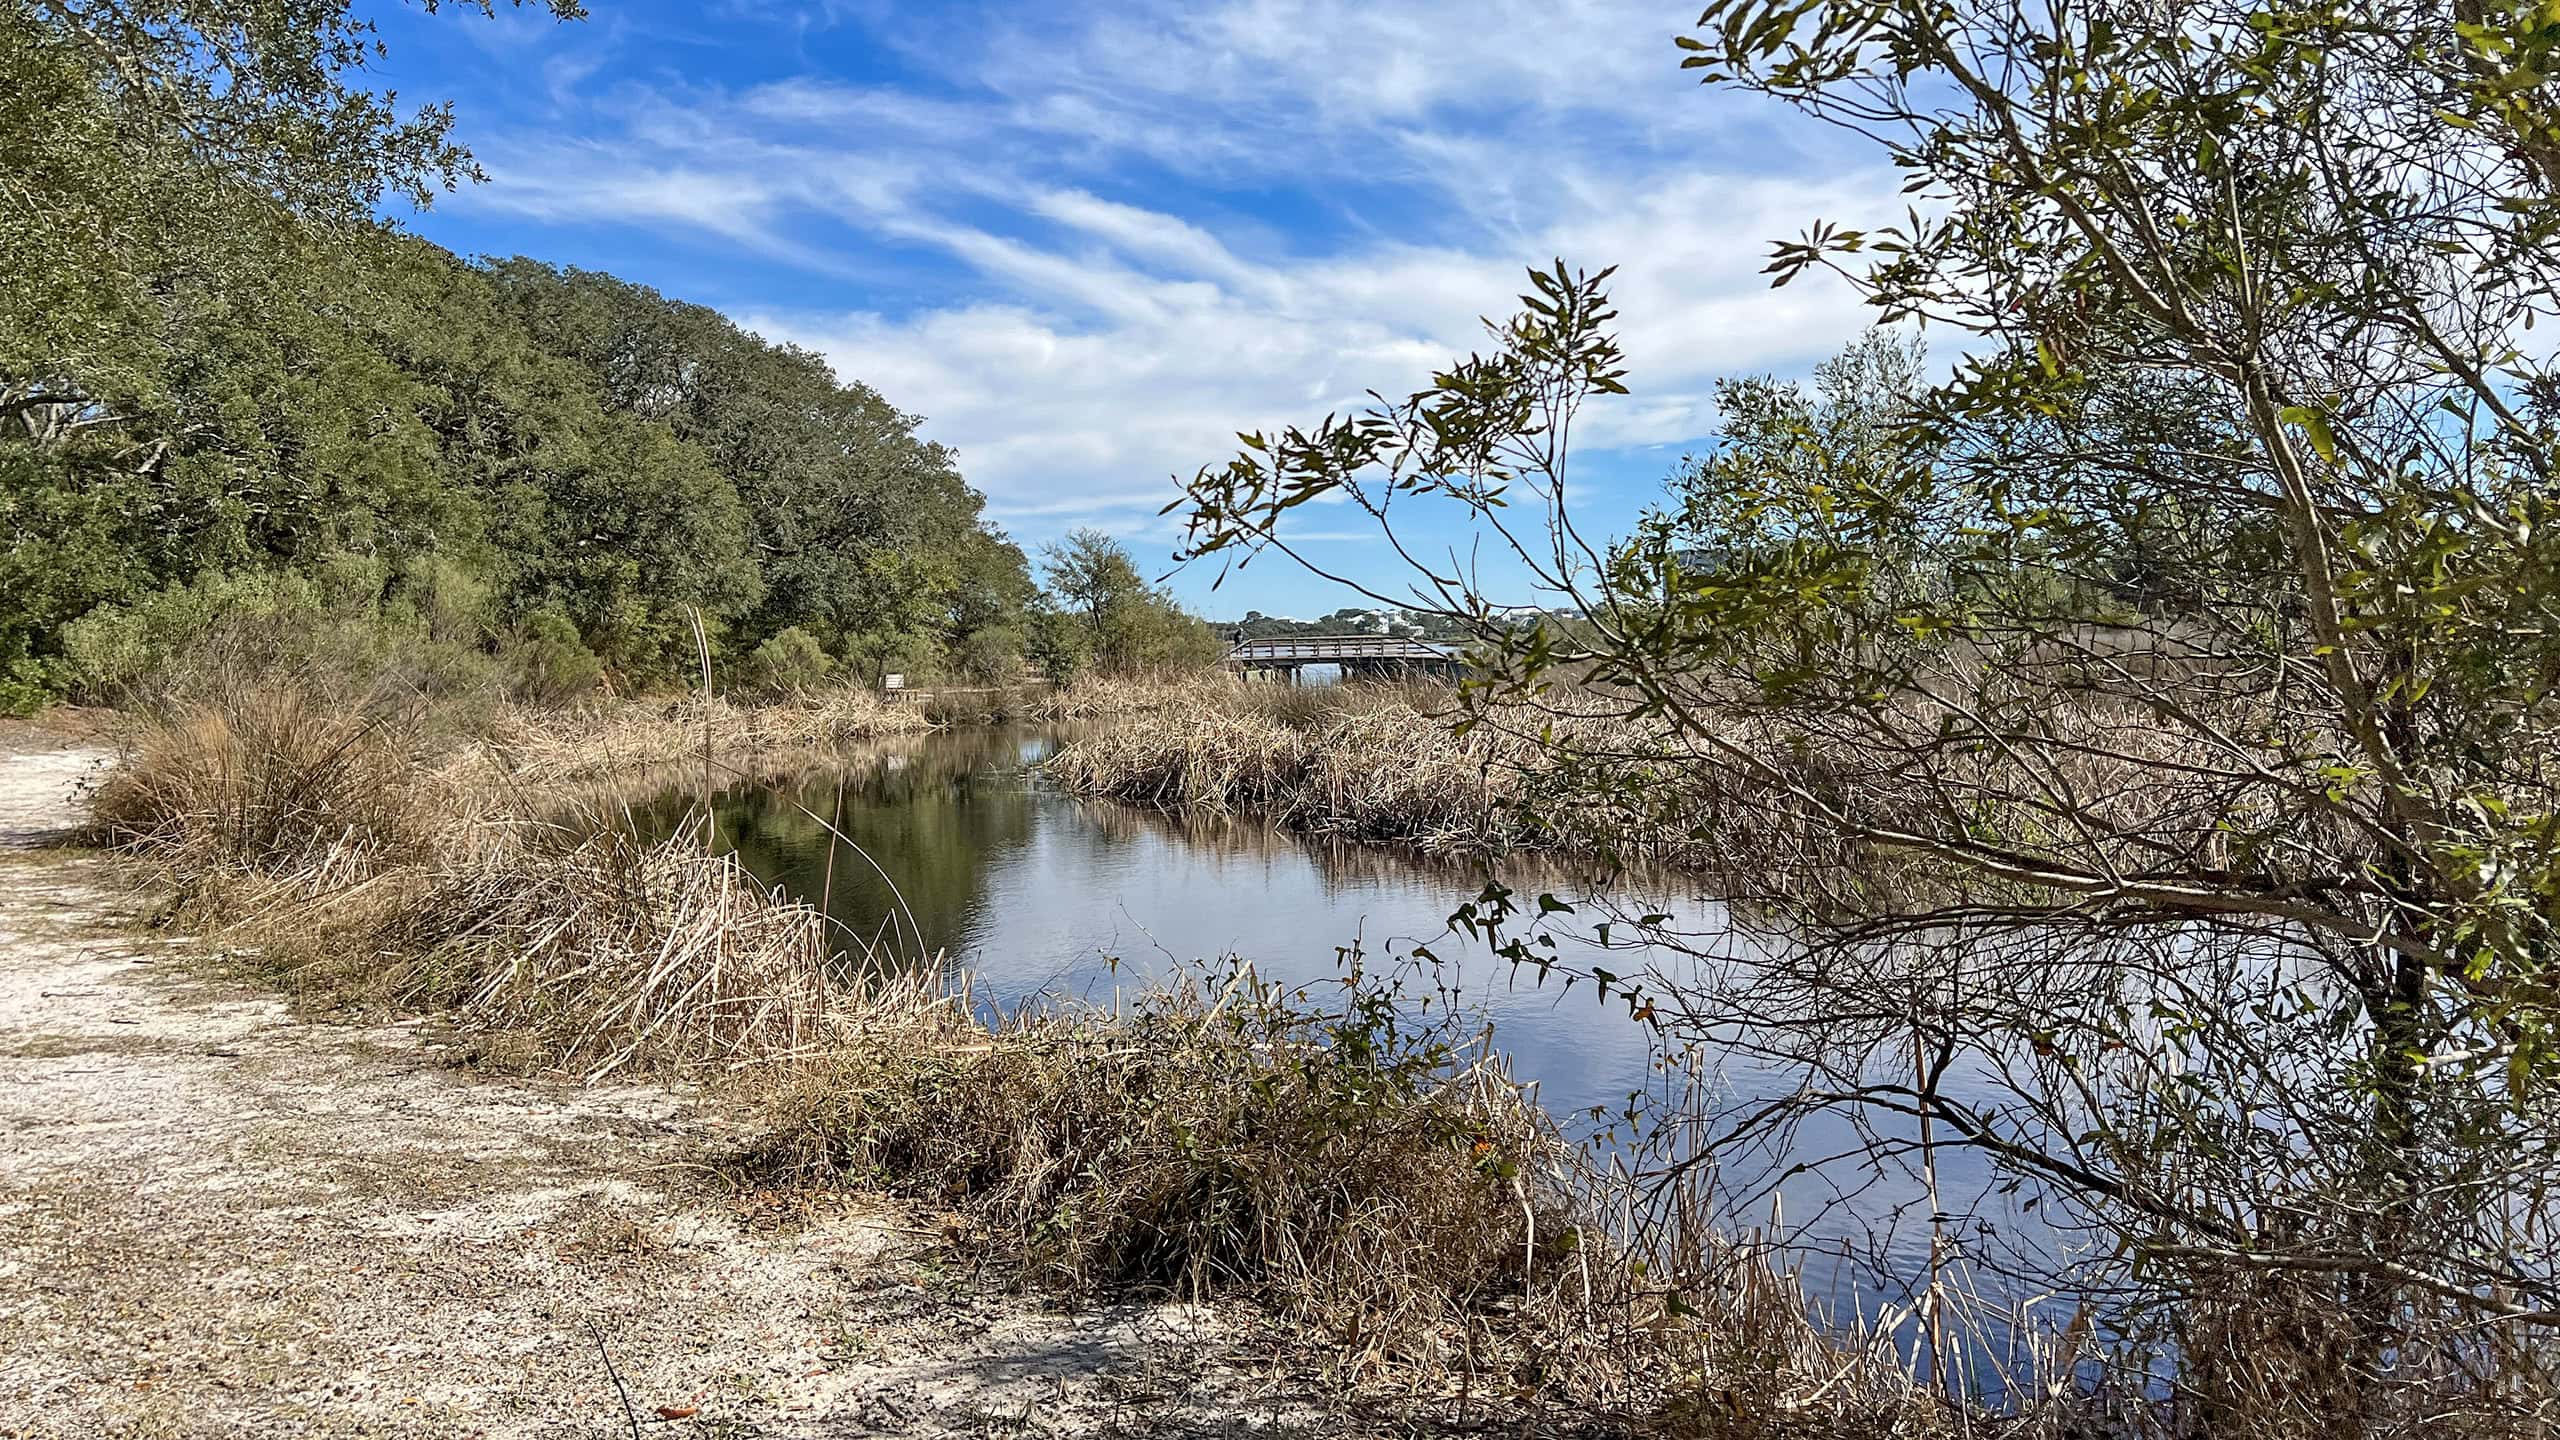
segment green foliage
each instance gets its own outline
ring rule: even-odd
[[[1106,671],[1119,672],[1155,668],[1182,668],[1214,663],[1225,648],[1206,624],[1184,611],[1170,595],[1146,583],[1126,547],[1100,531],[1081,527],[1043,552],[1043,572],[1061,608],[1081,621],[1084,636],[1079,647],[1065,648],[1054,636],[1041,636],[1038,663],[1055,674],[1060,663],[1070,672],[1087,661]]]
[[[311,634],[334,619],[316,583],[307,576],[272,571],[235,575],[209,571],[186,583],[151,593],[130,603],[101,605],[64,629],[63,656],[76,695],[87,700],[112,700],[209,638],[221,625],[253,626],[270,632]]]
[[[518,622],[512,641],[500,651],[512,698],[542,705],[562,705],[594,691],[604,672],[603,661],[586,647],[574,622],[556,605],[533,609]]]
[[[365,224],[389,195],[420,203],[478,172],[450,135],[451,113],[433,106],[401,114],[370,73],[381,57],[370,25],[341,0],[8,0],[0,5],[0,147],[10,156],[10,201],[0,208],[0,378],[0,414],[75,398],[105,380],[126,389],[178,357],[158,342],[152,322],[175,277],[191,289],[219,292],[254,283],[271,268],[268,246],[310,232]],[[78,355],[77,373],[26,363]],[[579,13],[569,0],[548,5],[562,19]],[[456,7],[491,14],[491,0]]]
[[[560,269],[521,258],[495,264],[488,273],[505,305],[538,344],[594,375],[609,408],[663,428],[735,482],[746,546],[757,558],[762,596],[738,615],[743,633],[760,637],[794,625],[846,638],[845,651],[858,667],[875,671],[890,659],[921,670],[943,643],[1009,617],[1029,591],[1021,552],[980,524],[981,498],[960,479],[950,451],[915,436],[915,421],[861,383],[839,383],[820,356],[760,340],[717,313],[596,272]]]
[[[810,689],[824,682],[836,665],[815,637],[796,626],[775,633],[757,646],[750,657],[747,668],[749,683],[768,692],[785,693]]]
[[[102,605],[65,628],[52,689],[85,700],[108,703],[164,700],[179,692],[205,688],[226,690],[268,670],[329,677],[368,677],[419,696],[485,695],[500,668],[487,652],[469,587],[437,589],[433,568],[394,575],[368,556],[337,556],[309,571],[208,572],[126,602]]]
[[[34,712],[59,694],[61,688],[49,668],[36,660],[18,659],[0,668],[0,715],[22,715]]]
[[[401,115],[367,83],[369,29],[338,1],[19,4],[0,7],[0,146],[11,155],[10,204],[0,208],[0,594],[0,664],[16,706],[66,686],[107,684],[64,650],[69,626],[105,607],[168,613],[164,592],[204,576],[311,576],[360,560],[378,572],[332,611],[356,626],[417,614],[440,644],[489,648],[534,614],[567,618],[582,649],[637,683],[669,681],[690,669],[697,612],[717,642],[743,649],[793,626],[827,638],[860,669],[996,668],[1032,589],[1021,552],[990,529],[948,454],[867,386],[838,383],[816,355],[759,341],[713,313],[604,276],[513,259],[481,270],[370,221],[386,194],[416,199],[475,174],[438,108]]]
[[[1024,633],[1024,656],[1053,683],[1063,684],[1085,670],[1092,661],[1091,634],[1083,619],[1045,605],[1031,611],[1026,618]]]
[[[953,678],[969,684],[983,686],[1006,684],[1018,680],[1025,655],[1025,633],[1022,628],[1008,625],[993,625],[973,629],[956,639],[949,652],[948,663]]]

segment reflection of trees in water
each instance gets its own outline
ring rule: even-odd
[[[975,726],[887,743],[827,770],[737,783],[717,797],[718,838],[760,881],[830,910],[854,949],[876,936],[900,956],[961,951],[991,908],[990,873],[997,861],[1031,844],[1044,806],[1073,817],[1074,843],[1102,853],[1150,845],[1175,854],[1210,887],[1266,885],[1270,866],[1306,866],[1325,892],[1442,893],[1451,909],[1479,894],[1497,869],[1491,863],[1299,835],[1235,817],[1181,815],[1036,791],[1021,766],[1047,752],[1045,731]],[[1526,857],[1511,856],[1498,866],[1503,882],[1524,894],[1579,892],[1571,875]],[[670,834],[693,804],[690,784],[673,778],[659,800],[632,809],[644,834]],[[843,838],[830,845],[829,818]]]
[[[719,838],[758,879],[825,908],[843,927],[851,950],[876,937],[894,953],[915,958],[957,949],[986,908],[986,876],[994,857],[1027,844],[1032,832],[1031,797],[1003,773],[1019,760],[1021,739],[1011,731],[971,729],[874,751],[835,771],[734,789],[718,799]]]

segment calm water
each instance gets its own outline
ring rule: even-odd
[[[848,932],[970,972],[988,1003],[1006,1006],[1060,996],[1102,1001],[1176,968],[1239,955],[1268,979],[1313,983],[1340,977],[1346,951],[1357,945],[1373,973],[1392,969],[1422,943],[1441,959],[1430,984],[1451,986],[1472,1015],[1489,1021],[1516,1074],[1561,1118],[1625,1107],[1631,1092],[1660,1093],[1665,1084],[1653,1038],[1619,1003],[1600,1004],[1588,987],[1543,986],[1449,929],[1452,910],[1483,887],[1486,871],[1395,852],[1315,841],[1248,824],[1187,825],[1149,811],[1068,796],[1045,784],[1031,768],[1055,746],[1051,734],[983,727],[945,732],[781,785],[741,785],[716,797],[717,842],[763,882],[825,907]],[[1930,1236],[1922,1186],[1905,1171],[1837,1167],[1775,1185],[1807,1256],[1806,1286],[1838,1313],[1875,1314],[1925,1280]],[[1949,1209],[1986,1210],[2001,1225],[2017,1219],[2005,1202],[1980,1203],[1990,1177],[1977,1161],[1951,1153],[1941,1159],[1941,1190]],[[1712,1067],[1728,1101],[1787,1085],[1787,1077],[1734,1064]],[[692,811],[693,794],[680,790],[634,812],[644,831],[670,833]],[[1554,873],[1510,868],[1502,878],[1525,896],[1564,885]],[[1801,1136],[1806,1155],[1854,1148],[1846,1127]],[[1651,961],[1677,974],[1678,956],[1622,953],[1610,968],[1632,975]],[[1693,897],[1666,907],[1714,926],[1714,904]],[[1756,1207],[1735,1224],[1767,1221],[1765,1189],[1741,1177]],[[1876,1252],[1860,1263],[1814,1258],[1844,1248]],[[823,815],[854,844],[831,843]]]

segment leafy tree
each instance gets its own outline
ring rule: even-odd
[[[1080,619],[1085,633],[1080,649],[1102,668],[1116,671],[1212,663],[1224,650],[1213,631],[1185,611],[1170,596],[1147,584],[1126,547],[1105,533],[1080,527],[1043,551],[1043,572],[1060,608]]]
[[[1048,604],[1045,596],[1026,615],[1024,625],[1024,656],[1053,683],[1064,684],[1089,666],[1092,660],[1091,631],[1079,618]]]
[[[603,675],[602,660],[586,647],[575,623],[557,606],[532,610],[519,622],[514,642],[506,651],[510,671],[509,690],[515,698],[539,704],[561,705],[593,690]]]
[[[1604,276],[1547,271],[1494,343],[1403,403],[1270,437],[1191,484],[1195,553],[1287,547],[1284,512],[1318,496],[1453,505],[1584,621],[1578,638],[1492,622],[1500,599],[1423,571],[1414,594],[1473,627],[1487,669],[1470,714],[1542,747],[1541,812],[1613,834],[1628,855],[1665,836],[1721,854],[1761,944],[1684,974],[1595,978],[1668,1026],[1798,1068],[1805,1084],[1735,1134],[1835,1111],[1881,1123],[1872,1157],[1967,1145],[2113,1234],[2116,1260],[2062,1278],[2090,1296],[2158,1302],[2111,1321],[2130,1344],[2161,1320],[2206,1424],[2233,1430],[2277,1355],[2291,1378],[2273,1410],[2378,1432],[2436,1405],[2509,1416],[2547,1390],[2526,1332],[2560,1317],[2552,1259],[2554,808],[2551,353],[2560,143],[2549,82],[2560,31],[2535,7],[1921,4],[1898,0],[1723,0],[1684,43],[1696,67],[1874,139],[1926,204],[1886,229],[1817,226],[1776,252],[1780,282],[1827,267],[1893,320],[1917,317],[1967,337],[1955,374],[1894,406],[1740,405],[1722,450],[1633,538],[1587,544],[1566,503],[1572,427],[1587,403],[1625,389]],[[2006,1091],[1996,1104],[1962,1101],[1942,1082],[1959,1067]]]
[[[0,146],[10,157],[0,216],[0,419],[97,420],[92,387],[136,391],[179,354],[153,320],[168,285],[219,292],[255,284],[300,242],[364,227],[389,194],[423,205],[434,194],[478,173],[451,135],[451,112],[434,106],[403,115],[368,74],[380,51],[369,24],[351,14],[347,0],[8,0],[0,6]],[[565,20],[579,13],[572,0],[551,0],[550,9]],[[490,0],[458,7],[491,13]]]
[[[596,272],[562,269],[519,258],[489,268],[500,293],[539,344],[597,376],[608,407],[658,423],[703,453],[737,487],[763,592],[760,605],[740,622],[750,637],[797,625],[840,638],[847,654],[915,656],[958,641],[987,620],[985,605],[1029,590],[1019,553],[980,530],[981,498],[962,481],[949,450],[916,437],[916,423],[864,384],[840,384],[822,358],[801,348],[764,342],[717,313]]]
[[[749,672],[754,684],[770,692],[785,693],[813,688],[825,681],[835,664],[815,637],[796,627],[778,632],[758,645],[749,658]]]
[[[1104,532],[1087,527],[1076,529],[1043,550],[1043,575],[1062,607],[1082,617],[1091,649],[1100,652],[1114,624],[1146,589],[1144,580],[1126,548]]]
[[[0,11],[0,239],[0,579],[0,668],[18,704],[53,687],[60,626],[89,607],[218,565],[243,563],[342,481],[299,478],[272,494],[240,472],[278,450],[310,461],[304,477],[343,467],[359,528],[416,525],[443,502],[420,483],[408,437],[385,436],[380,447],[338,445],[327,409],[368,404],[380,380],[361,355],[297,315],[341,241],[368,233],[373,206],[390,193],[418,200],[473,173],[441,109],[402,114],[370,83],[371,31],[341,0],[158,0],[10,0]]]
[[[940,621],[951,671],[958,677],[979,684],[999,684],[1016,678],[1024,657],[1025,635],[1022,619],[1037,594],[1021,550],[1000,533],[980,525],[964,535],[954,565],[954,576]]]

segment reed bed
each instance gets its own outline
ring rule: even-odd
[[[1068,791],[1179,813],[1252,816],[1302,833],[1403,846],[1438,855],[1491,856],[1533,849],[1597,853],[1629,864],[1678,864],[1698,856],[1693,833],[1706,810],[1733,810],[1722,770],[1703,766],[1625,795],[1648,813],[1595,815],[1585,810],[1591,777],[1579,774],[1573,798],[1559,803],[1560,757],[1576,753],[1572,724],[1547,712],[1495,715],[1460,734],[1455,691],[1435,682],[1393,682],[1304,688],[1210,675],[1143,689],[1080,684],[1064,696],[1069,709],[1119,714],[1119,721],[1062,747],[1045,768]],[[1541,733],[1566,742],[1554,748],[1531,737]]]
[[[467,758],[475,764],[494,761],[496,769],[524,785],[538,787],[592,780],[627,771],[700,764],[707,746],[713,754],[771,756],[836,749],[897,735],[921,733],[946,722],[944,715],[927,705],[891,700],[869,689],[848,686],[819,689],[759,704],[693,696],[653,706],[629,701],[577,711],[509,711],[502,714]]]
[[[1064,747],[1049,763],[1049,773],[1068,790],[1170,810],[1221,814],[1248,813],[1306,833],[1410,846],[1438,853],[1497,852],[1543,844],[1543,833],[1520,824],[1506,802],[1516,794],[1506,775],[1449,733],[1448,726],[1400,705],[1340,712],[1305,730],[1254,711],[1169,710],[1143,723],[1112,728]]]
[[[1855,828],[1928,834],[1945,828],[1944,793],[2035,793],[2033,776],[1997,773],[2010,762],[1993,746],[1964,757],[1858,747],[1750,710],[1688,720],[1719,727],[1709,736],[1643,717],[1628,697],[1557,686],[1528,701],[1498,701],[1462,709],[1454,688],[1425,682],[1296,687],[1214,675],[1146,686],[1083,682],[1058,698],[1062,713],[1120,717],[1060,747],[1045,770],[1066,791],[1182,814],[1251,817],[1304,833],[1474,858],[1538,850],[1600,868],[1689,875],[1728,893],[1836,894],[1849,887],[1921,904],[1942,893],[1942,877],[1917,856],[1845,838]],[[2194,740],[2116,708],[2095,705],[2044,716],[2060,738],[2082,742],[2061,779],[2119,834],[2204,833],[2193,813],[2238,813],[2255,801],[2180,781],[2206,762]],[[2022,803],[2004,816],[1974,815],[2030,836],[2060,827],[2047,808]],[[2139,838],[2127,841],[2126,865],[2139,860]],[[1928,732],[1938,722],[1914,716],[1913,729]]]
[[[824,973],[832,947],[822,917],[763,889],[692,835],[644,846],[600,813],[534,821],[517,808],[529,791],[459,784],[475,767],[434,754],[413,726],[329,707],[287,689],[152,719],[93,802],[93,839],[150,862],[177,892],[180,920],[253,938],[300,989],[338,1001],[443,1008],[533,1058],[599,1076],[620,1070],[760,1060],[812,1043],[837,990]]]

